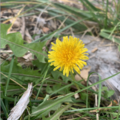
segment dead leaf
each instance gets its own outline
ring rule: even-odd
[[[28,60],[23,58],[24,57],[19,57],[18,59],[18,63],[22,66],[24,66],[29,67],[33,65],[32,62],[32,60]]]
[[[16,31],[10,31],[6,34],[14,33],[18,32]]]
[[[80,74],[83,79],[85,79],[86,82],[89,74],[89,70],[90,72],[91,67],[90,67],[83,69]]]
[[[79,98],[79,94],[77,93],[74,95],[75,99]]]
[[[114,102],[117,106],[118,105],[118,101],[116,100],[114,100]]]
[[[49,31],[49,28],[45,27],[43,27],[42,30],[45,34],[46,33]]]
[[[19,28],[21,26],[22,22],[20,18],[16,18],[15,22],[13,23],[13,27],[18,27]],[[12,23],[13,21],[13,19],[8,20]],[[9,30],[9,32],[10,32],[10,31]]]
[[[75,76],[75,80],[79,81],[83,79],[77,74]]]
[[[24,93],[20,99],[17,103],[15,107],[13,107],[11,111],[7,120],[18,120],[24,111],[26,109],[29,102],[29,97],[31,96],[32,92],[32,83],[29,83],[28,86],[28,88]]]
[[[0,50],[0,53],[12,53],[12,50]]]
[[[7,29],[7,33],[8,35],[14,23],[24,8],[26,6],[23,6],[14,18],[11,18],[3,22],[3,23],[7,23],[8,21],[12,20],[12,24],[8,30]]]
[[[29,43],[31,43],[33,39],[32,38],[27,28],[25,31],[25,40]]]
[[[25,23],[25,19],[26,18],[22,17],[22,25],[20,33],[22,34],[22,38],[24,39],[25,33],[25,27],[26,27]]]
[[[93,53],[97,51],[98,49],[99,48],[94,48],[91,52]]]
[[[74,0],[75,1],[65,0],[57,0],[61,3],[65,3],[74,4],[78,4],[78,2],[77,2]]]
[[[12,10],[14,14],[17,14],[19,11],[19,9],[14,9]]]
[[[89,72],[90,71],[91,67],[85,68],[83,70],[81,70],[80,76],[77,74],[75,75],[75,78],[77,81],[79,81],[81,80],[84,79],[86,82],[88,77],[88,78]],[[81,77],[80,77],[81,76]]]
[[[111,103],[107,106],[110,107],[112,106],[112,100]]]
[[[23,58],[27,61],[32,61],[33,60],[33,56],[32,53],[28,53],[28,54],[23,56]]]
[[[52,30],[53,29],[57,29],[57,24],[56,20],[50,20],[48,23],[48,27]]]
[[[45,19],[41,18],[42,17],[37,17],[37,23],[39,27],[43,27],[46,23]]]
[[[8,9],[6,8],[1,8],[1,11],[6,11]],[[2,3],[0,3],[0,6],[2,6]]]

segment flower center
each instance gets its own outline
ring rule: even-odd
[[[64,51],[63,57],[64,61],[66,64],[70,64],[73,60],[74,59],[74,55],[72,51],[65,50],[67,51]]]

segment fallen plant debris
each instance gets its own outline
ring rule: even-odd
[[[24,111],[26,109],[29,102],[29,99],[32,93],[32,84],[28,84],[28,88],[23,94],[19,101],[17,102],[16,106],[13,107],[11,111],[7,120],[18,120],[20,118]]]
[[[37,120],[69,120],[73,119],[78,120],[95,120],[93,119],[101,120],[110,118],[113,119],[119,119],[120,113],[119,115],[120,87],[119,88],[120,80],[120,64],[119,60],[120,56],[119,49],[119,18],[118,20],[119,12],[116,1],[112,2],[100,3],[100,0],[95,1],[91,0],[75,0],[71,1],[65,0],[51,1],[47,0],[47,2],[42,0],[38,1],[12,1],[2,2],[1,21],[1,47],[0,51],[1,57],[0,61],[1,67],[1,104],[2,110],[0,119],[9,119],[13,120],[18,118],[22,120],[24,119]],[[48,62],[48,53],[52,47],[51,42],[56,43],[58,38],[62,42],[63,36],[70,36],[82,40],[88,50],[89,56],[89,60],[85,61],[88,64],[82,69],[80,73],[73,73],[73,76],[64,76],[60,70],[60,65],[54,72],[54,66],[50,66]],[[24,93],[27,87],[31,86],[26,98],[25,94],[27,91]],[[59,53],[65,52],[67,48],[65,45],[65,49],[61,49]],[[15,113],[22,109],[18,116],[12,115]],[[110,10],[110,6],[114,7],[114,13]],[[68,74],[68,70],[65,69],[64,73]],[[24,101],[27,101],[24,107]],[[74,58],[76,51],[72,57]],[[108,4],[109,8],[106,8]],[[32,88],[34,89],[30,92]],[[21,98],[23,102],[21,103]],[[20,104],[19,109],[17,109]],[[59,58],[63,59],[64,57]]]

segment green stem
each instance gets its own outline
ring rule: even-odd
[[[79,86],[76,84],[76,81],[74,76],[72,72],[71,71],[71,75],[72,81],[78,90],[80,90]]]
[[[41,82],[41,85],[37,93],[37,95],[35,99],[36,101],[38,97],[42,87],[44,82],[47,75],[47,73],[49,69],[50,66],[48,65],[47,69],[44,74],[43,79]]]

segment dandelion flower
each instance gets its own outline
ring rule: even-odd
[[[85,53],[89,50],[83,46],[85,46],[82,40],[77,39],[79,38],[74,37],[74,39],[71,35],[68,39],[68,36],[64,37],[63,36],[63,41],[61,41],[58,39],[56,40],[56,44],[52,43],[52,45],[53,45],[51,49],[53,50],[51,51],[49,51],[48,56],[49,60],[47,61],[51,63],[50,65],[54,65],[55,66],[54,71],[58,69],[60,69],[61,72],[63,69],[63,75],[69,76],[69,72],[70,72],[74,73],[74,69],[79,75],[80,73],[80,69],[82,69],[86,63],[84,60],[88,60],[89,59],[87,55],[89,54],[87,53]]]

